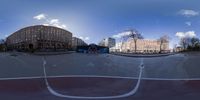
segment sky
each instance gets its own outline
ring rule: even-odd
[[[145,39],[157,39],[164,35],[168,35],[170,38],[170,47],[172,47],[176,44],[178,44],[179,39],[186,36],[193,37],[199,37],[200,29],[200,1],[196,0],[0,0],[0,38],[5,38],[16,31],[20,29],[28,26],[37,25],[49,25],[58,27],[63,28],[73,33],[73,35],[82,39],[88,43],[97,43],[104,38],[109,37],[117,36],[117,35],[121,36],[125,30],[135,29],[141,33]]]

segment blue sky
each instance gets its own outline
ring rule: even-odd
[[[178,43],[178,37],[189,36],[195,36],[199,37],[200,29],[200,1],[196,0],[0,0],[0,38],[4,38],[9,35],[21,28],[28,26],[40,24],[46,24],[64,28],[72,32],[75,36],[83,38],[87,43],[98,43],[101,39],[109,36],[110,37],[130,28],[134,28],[138,30],[145,38],[150,39],[157,39],[163,35],[168,35],[171,39],[170,46],[172,47],[173,45]]]

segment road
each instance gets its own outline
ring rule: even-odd
[[[133,100],[131,99],[140,100],[158,99],[175,100],[179,99],[186,100],[190,99],[193,100],[199,100],[196,98],[200,98],[200,75],[198,66],[200,63],[198,60],[200,57],[200,53],[193,53],[177,54],[163,57],[143,58],[139,58],[119,56],[107,54],[83,54],[75,53],[60,55],[42,56],[32,55],[24,53],[0,53],[0,97],[9,100],[13,100],[14,98],[18,98],[21,100],[29,99],[46,100],[74,100],[74,98],[60,97],[48,90],[45,80],[44,73],[44,60],[45,62],[45,67],[47,78],[46,78],[49,84],[54,91],[64,95],[79,97],[115,97],[120,95],[127,94],[134,89],[137,85],[140,72],[140,68],[141,62],[144,64],[144,68],[142,69],[142,73],[139,85],[137,90],[134,94],[126,96],[122,98],[107,98],[115,100],[117,99],[122,100]]]

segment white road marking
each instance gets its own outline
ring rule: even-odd
[[[84,78],[109,78],[124,79],[138,79],[138,77],[131,77],[115,76],[110,76],[94,75],[59,75],[55,76],[47,76],[47,78],[65,78],[70,77],[77,78],[75,77]],[[188,81],[192,80],[190,81],[195,80],[200,81],[200,78],[157,78],[151,77],[153,78],[148,78],[142,77],[141,80],[146,80],[161,81],[181,81],[181,80],[185,81],[189,80]],[[46,78],[43,76],[35,76],[31,77],[16,77],[4,78],[0,78],[0,81],[13,80],[28,80],[35,79]]]
[[[137,91],[139,87],[142,75],[143,70],[143,66],[138,66],[140,67],[140,71],[137,83],[134,89],[133,89],[129,92],[121,95],[113,96],[102,96],[98,97],[82,96],[77,96],[67,95],[61,94],[57,92],[54,90],[53,89],[49,84],[47,77],[45,65],[46,65],[46,61],[44,57],[43,59],[43,65],[44,77],[47,88],[51,94],[56,96],[66,98],[81,99],[114,99],[127,97],[135,94]],[[143,58],[141,61],[141,65],[143,65]]]

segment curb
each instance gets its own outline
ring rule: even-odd
[[[46,55],[57,55],[70,54],[75,53],[73,52],[42,52],[44,53],[40,52],[36,52],[38,53],[32,53],[32,55],[37,55],[41,56]]]
[[[142,57],[147,57],[145,58],[152,57],[160,57],[174,55],[175,53],[166,54],[152,55],[136,55],[126,54],[122,54],[110,53],[112,55],[122,56],[131,57],[139,57],[137,58]]]

